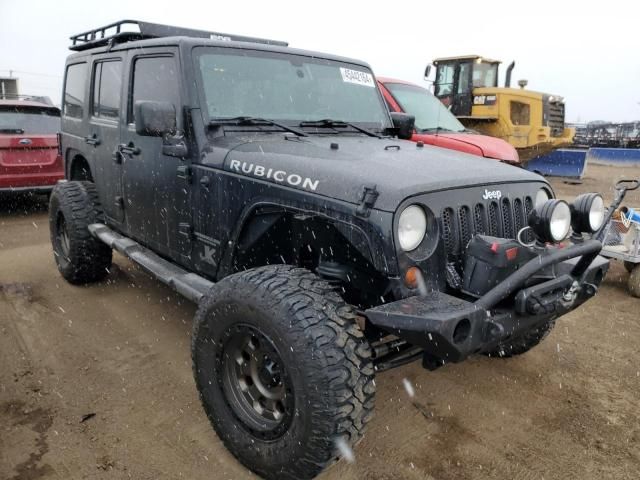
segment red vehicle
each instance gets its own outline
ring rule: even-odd
[[[405,81],[382,77],[378,77],[378,84],[391,112],[404,112],[415,116],[416,131],[411,139],[416,142],[421,141],[427,144],[460,151],[502,161],[507,163],[516,164],[520,163],[517,151],[513,146],[501,139],[479,134],[466,129],[454,115],[434,96],[426,89]]]
[[[41,97],[19,97],[21,98],[4,99],[0,98],[0,191],[15,191],[46,192],[51,191],[56,182],[64,177],[64,169],[62,159],[59,153],[57,133],[60,129],[60,110]]]

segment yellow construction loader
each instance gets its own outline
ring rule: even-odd
[[[511,63],[507,69],[504,87],[498,87],[498,67],[501,62],[474,55],[454,57],[440,58],[433,61],[436,71],[434,86],[434,93],[458,118],[466,127],[488,135],[504,139],[516,148],[522,161],[526,161],[572,143],[575,130],[571,128],[565,128],[565,106],[563,97],[527,90],[527,80],[518,81],[520,89],[510,88],[511,74],[516,62]],[[431,65],[425,70],[425,78],[429,76]]]

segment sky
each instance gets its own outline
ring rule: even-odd
[[[638,28],[640,3],[632,1],[554,1],[520,2],[489,0],[436,2],[407,0],[403,2],[317,1],[245,1],[83,0],[0,0],[0,77],[9,76],[9,69],[19,80],[21,93],[48,95],[59,105],[63,70],[70,35],[126,18],[221,32],[286,40],[290,46],[362,59],[370,64],[377,75],[408,80],[427,87],[422,75],[426,65],[436,57],[475,54],[502,60],[501,83],[508,63],[515,59],[512,86],[520,79],[528,79],[528,88],[565,97],[568,122],[583,122],[597,120],[620,121],[640,120],[640,62]]]

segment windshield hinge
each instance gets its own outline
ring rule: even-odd
[[[183,236],[187,238],[191,238],[193,235],[193,229],[190,223],[182,222],[178,224],[178,233]]]
[[[380,193],[377,190],[377,185],[365,185],[363,188],[360,200],[360,203],[356,210],[356,215],[361,217],[368,218],[373,207]]]
[[[177,177],[183,180],[188,184],[192,184],[192,172],[190,167],[186,165],[180,165],[177,169]]]

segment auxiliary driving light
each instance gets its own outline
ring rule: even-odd
[[[568,204],[562,200],[553,199],[547,201],[533,209],[529,216],[528,222],[530,227],[536,236],[540,241],[556,243],[560,242],[568,236],[571,226],[571,210]]]
[[[602,196],[596,193],[586,193],[578,196],[571,205],[572,223],[572,227],[575,232],[586,233],[591,233],[595,232],[601,227],[605,217],[605,211],[604,202]]]

